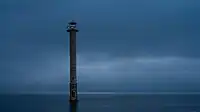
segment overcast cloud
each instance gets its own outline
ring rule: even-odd
[[[199,85],[200,81],[200,43],[200,15],[200,5],[199,1],[178,0],[166,0],[162,1],[158,0],[122,0],[100,0],[102,1],[88,0],[84,1],[78,0],[71,1],[65,0],[50,1],[44,0],[0,0],[0,21],[1,25],[0,30],[0,92],[25,92],[23,91],[33,92],[43,91],[48,92],[60,92],[67,91],[68,85],[68,35],[65,30],[66,24],[70,19],[75,19],[78,23],[78,27],[80,31],[77,36],[78,66],[79,90],[82,91],[171,91],[186,91],[195,92],[200,91]]]

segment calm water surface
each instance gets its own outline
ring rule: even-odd
[[[177,95],[179,94],[174,95],[170,94],[170,95],[165,94],[165,95],[130,95],[114,95],[110,94],[108,95],[102,94],[104,95],[80,95],[79,99],[80,99],[78,108],[79,112],[134,112],[200,112],[200,95]],[[66,95],[0,95],[0,112],[69,112],[68,96]]]

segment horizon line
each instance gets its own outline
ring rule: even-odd
[[[169,94],[174,95],[200,95],[200,92],[78,92],[79,95],[137,95],[135,94],[142,95],[171,95]],[[14,92],[12,93],[0,93],[1,94],[18,94],[22,95],[25,94],[23,95],[28,94],[34,94],[38,95],[36,94],[40,95],[38,94],[44,95],[42,94],[51,95],[67,95],[70,93],[68,92],[18,92],[14,93]]]

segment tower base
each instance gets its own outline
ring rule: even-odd
[[[69,103],[70,108],[69,106],[70,109],[70,112],[77,112],[78,108],[78,100],[69,100],[70,105]]]
[[[69,103],[74,103],[72,104],[77,103],[78,103],[78,100],[71,100],[70,98]]]

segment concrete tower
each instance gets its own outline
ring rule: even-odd
[[[76,107],[78,99],[77,88],[77,83],[76,68],[76,32],[78,32],[77,28],[76,30],[76,24],[78,24],[74,21],[70,21],[72,22],[69,22],[67,28],[67,32],[69,32],[69,36],[70,44],[69,42],[70,46],[69,45],[70,49],[69,47],[70,63],[70,81],[69,85],[70,91],[69,101],[71,106],[70,107],[72,112],[76,112]]]

